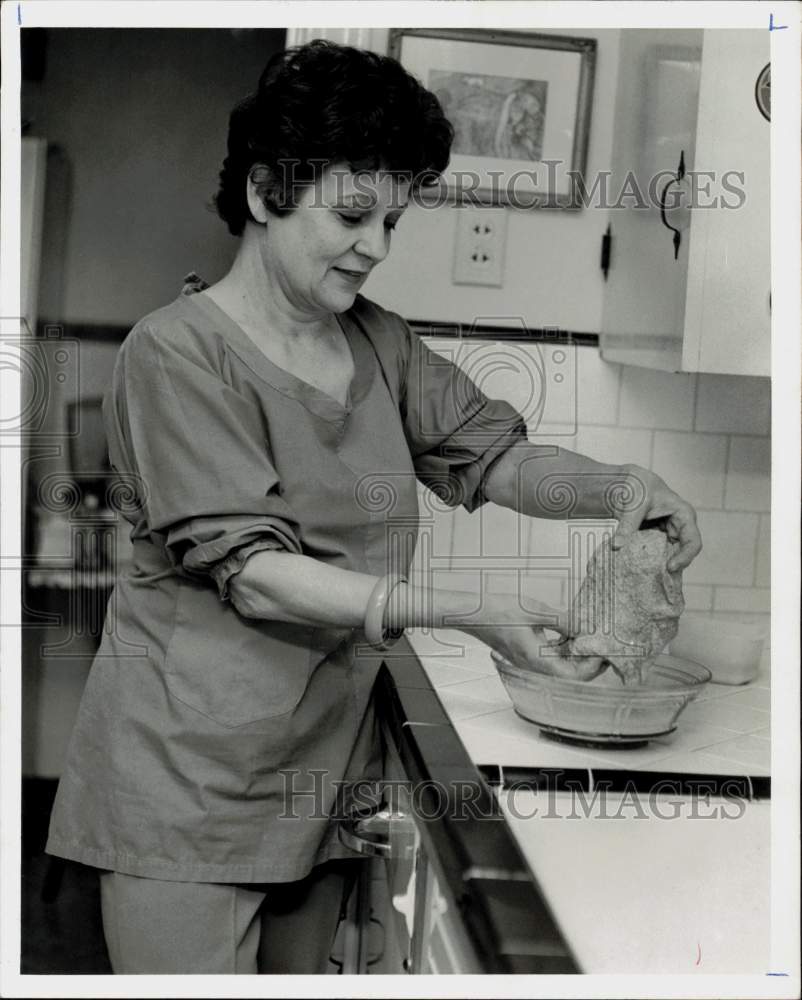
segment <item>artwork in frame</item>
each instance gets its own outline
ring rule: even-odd
[[[423,195],[427,198],[464,203],[574,209],[582,207],[580,182],[584,186],[597,44],[593,38],[481,29],[404,29],[391,29],[388,50],[439,99],[455,131],[450,164],[442,180]]]

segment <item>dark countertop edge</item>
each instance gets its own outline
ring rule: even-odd
[[[410,781],[449,790],[447,808],[434,809],[435,818],[420,820],[421,832],[433,849],[443,890],[461,914],[464,928],[487,973],[570,974],[582,971],[497,804],[492,790],[465,750],[408,640],[403,636],[386,658],[377,680],[377,704],[381,719],[391,735]],[[459,815],[451,807],[460,804],[451,793],[460,786],[470,788],[481,816]]]
[[[608,768],[507,767],[479,764],[478,769],[490,786],[498,785],[507,790],[513,787],[535,790],[567,791],[578,790],[588,793],[594,788],[602,788],[606,791],[692,796],[702,794],[752,800],[771,799],[771,777],[767,775],[727,774],[618,769]]]

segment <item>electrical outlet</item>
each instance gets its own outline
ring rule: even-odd
[[[458,213],[454,253],[453,283],[501,287],[503,283],[503,269],[506,238],[507,208],[498,207],[462,206],[455,209]]]

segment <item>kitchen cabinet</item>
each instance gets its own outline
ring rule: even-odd
[[[416,822],[411,782],[403,767],[397,749],[384,731],[387,742],[386,777],[392,788],[392,806],[364,821],[341,828],[341,835],[349,845],[374,857],[380,862],[363,872],[363,881],[352,904],[351,919],[359,928],[351,946],[356,957],[349,964],[353,973],[394,974],[478,974],[484,971],[482,957],[465,932],[456,898],[444,886],[442,865],[424,823]],[[375,958],[370,958],[373,926],[381,927],[381,943]]]
[[[770,374],[770,121],[766,118],[770,51],[768,30],[665,30],[622,31],[613,131],[613,162],[607,190],[611,205],[602,262],[606,275],[600,345],[604,360],[666,370],[766,376]]]
[[[488,784],[470,760],[421,665],[404,638],[394,648],[377,680],[376,696],[385,749],[384,802],[380,811],[342,823],[339,835],[347,845],[374,859],[366,868],[335,946],[335,957],[343,972],[377,974],[575,973],[578,968]]]

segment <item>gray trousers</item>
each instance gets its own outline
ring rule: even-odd
[[[362,862],[348,859],[320,864],[304,879],[290,883],[240,884],[187,883],[136,877],[111,871],[100,874],[103,929],[114,974],[236,974],[325,974],[339,919]]]

